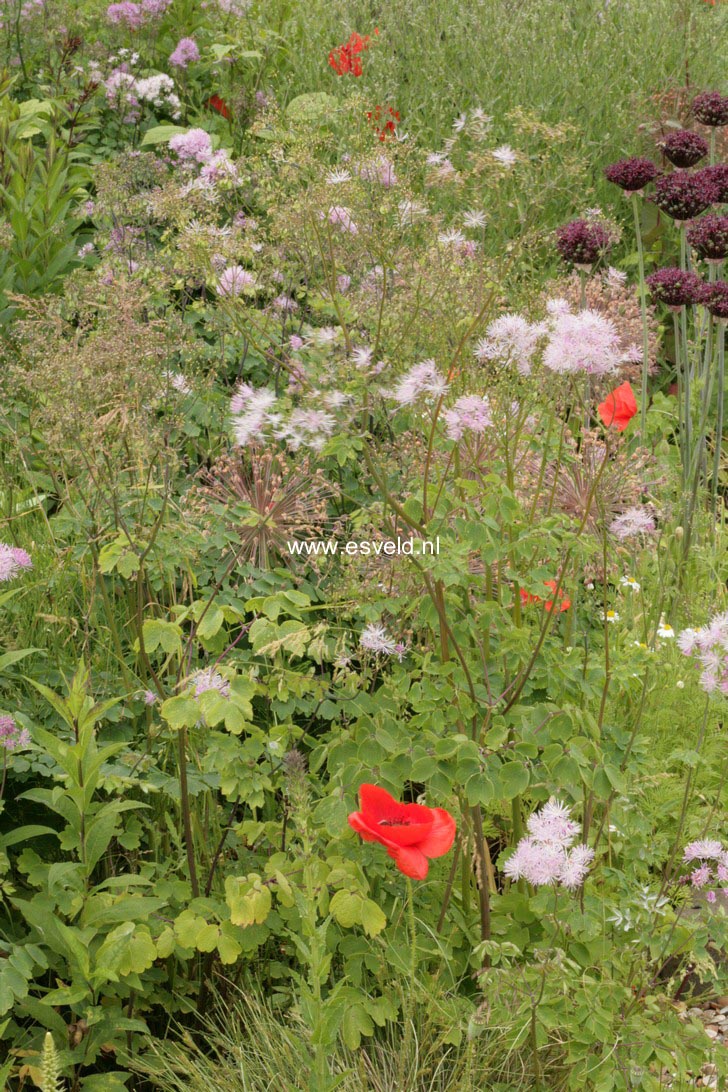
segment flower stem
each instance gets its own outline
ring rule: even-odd
[[[718,490],[721,462],[722,437],[724,417],[725,381],[725,340],[726,324],[725,320],[718,320],[715,324],[715,329],[718,348],[717,359],[717,416],[715,429],[713,473],[711,490],[712,496],[712,515],[715,522],[717,513]]]
[[[411,879],[407,876],[406,880],[407,890],[407,911],[410,945],[410,971],[408,989],[403,1008],[404,1033],[400,1050],[394,1087],[398,1089],[404,1089],[408,1086],[403,1082],[413,1038],[413,1021],[416,984],[417,960],[417,939],[416,922],[414,908],[414,893]]]
[[[644,253],[641,230],[639,198],[637,193],[633,193],[631,197],[633,211],[638,257],[640,304],[643,338],[643,352],[641,385],[640,428],[640,440],[644,445],[646,434],[647,382],[649,363],[649,331],[647,317]]]

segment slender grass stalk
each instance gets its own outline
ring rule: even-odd
[[[715,432],[713,470],[711,489],[711,505],[713,520],[716,521],[717,513],[718,489],[721,464],[722,440],[724,417],[725,385],[725,346],[726,320],[719,320],[714,323],[717,343],[717,415]]]
[[[395,1084],[395,1089],[403,1089],[407,1087],[404,1082],[404,1078],[413,1038],[413,1020],[416,985],[417,963],[417,938],[416,921],[414,909],[414,892],[411,879],[406,876],[407,896],[406,900],[410,947],[410,961],[408,990],[403,1008],[404,1032],[398,1059]]]
[[[647,383],[649,364],[649,331],[647,313],[644,251],[641,230],[639,196],[636,192],[631,194],[638,257],[640,307],[643,337],[643,352],[641,382],[640,431],[640,441],[644,443],[646,435]]]

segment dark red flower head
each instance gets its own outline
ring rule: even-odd
[[[645,157],[632,157],[615,162],[605,168],[605,175],[608,180],[619,186],[628,193],[638,192],[655,179],[660,172],[655,164],[649,159]]]
[[[724,280],[708,284],[704,284],[702,288],[700,301],[709,311],[713,317],[724,321],[728,321],[728,282]]]
[[[608,231],[600,223],[580,219],[569,222],[556,230],[556,248],[563,259],[576,265],[593,265],[605,251],[609,249],[611,241]]]
[[[728,98],[715,91],[702,93],[695,97],[692,104],[692,111],[695,118],[704,125],[712,127],[720,127],[728,124]]]
[[[704,167],[699,171],[696,174],[708,181],[711,185],[715,187],[716,194],[715,201],[722,203],[728,202],[728,163],[721,163]]]
[[[728,215],[709,214],[694,221],[687,230],[687,237],[688,241],[699,257],[709,261],[722,261],[728,254]]]
[[[431,808],[416,804],[398,802],[383,788],[370,784],[362,784],[359,790],[360,810],[348,815],[348,823],[366,841],[376,842],[384,846],[402,873],[414,879],[424,879],[428,873],[429,859],[442,856],[450,850],[456,834],[456,820],[443,808]]]
[[[653,301],[662,303],[671,308],[677,309],[683,306],[695,303],[699,301],[703,283],[700,277],[696,274],[684,271],[676,267],[665,267],[648,276],[646,279]]]
[[[637,404],[631,386],[628,382],[624,382],[607,395],[606,399],[598,405],[598,413],[605,427],[614,426],[620,432],[625,430],[629,422],[637,412]]]
[[[693,219],[708,208],[717,198],[717,186],[710,178],[706,178],[702,171],[691,174],[680,171],[656,179],[653,200],[657,207],[677,221],[682,222]]]
[[[707,141],[699,134],[690,130],[682,129],[670,133],[661,144],[664,154],[671,163],[679,168],[688,168],[694,166],[708,153],[709,147]]]

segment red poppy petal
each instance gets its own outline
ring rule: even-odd
[[[367,817],[375,823],[381,819],[396,820],[401,814],[402,805],[397,801],[384,789],[376,785],[365,783],[359,787],[360,810]]]
[[[400,871],[411,878],[421,880],[427,876],[429,865],[427,858],[417,847],[400,847],[388,850],[389,855],[394,859]]]
[[[376,829],[372,829],[363,815],[357,811],[348,815],[348,824],[366,841],[375,841],[380,842],[382,840]]]
[[[456,821],[444,808],[433,808],[433,823],[428,835],[418,844],[418,849],[428,857],[437,857],[442,856],[448,852],[452,846],[456,832]]]

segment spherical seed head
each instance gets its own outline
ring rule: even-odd
[[[709,149],[707,141],[699,134],[690,130],[683,129],[671,132],[662,143],[663,152],[669,161],[677,167],[682,168],[688,168],[694,166],[707,154]]]
[[[728,124],[728,97],[723,96],[717,91],[710,91],[702,93],[695,97],[692,104],[692,111],[695,118],[704,125],[712,127],[720,127]]]
[[[646,282],[649,288],[653,301],[662,303],[670,307],[680,307],[700,301],[703,283],[700,277],[691,272],[687,272],[675,267],[667,267],[657,271],[646,278]]]
[[[615,162],[605,168],[605,175],[608,180],[619,186],[628,193],[638,192],[657,177],[659,171],[656,165],[649,159],[645,157],[632,157]]]
[[[702,172],[691,174],[680,171],[656,179],[653,200],[656,206],[679,223],[693,219],[708,208],[717,199],[717,186],[710,178],[706,178]]]
[[[714,318],[724,321],[728,320],[728,282],[724,280],[708,284],[703,284],[700,297],[700,301],[708,310]]]
[[[596,222],[579,219],[570,222],[556,230],[556,248],[563,259],[576,265],[593,265],[605,251],[609,249],[611,241],[609,234],[604,226]]]
[[[691,246],[701,258],[711,261],[721,261],[728,255],[728,215],[709,214],[694,221],[687,230],[687,238]]]

